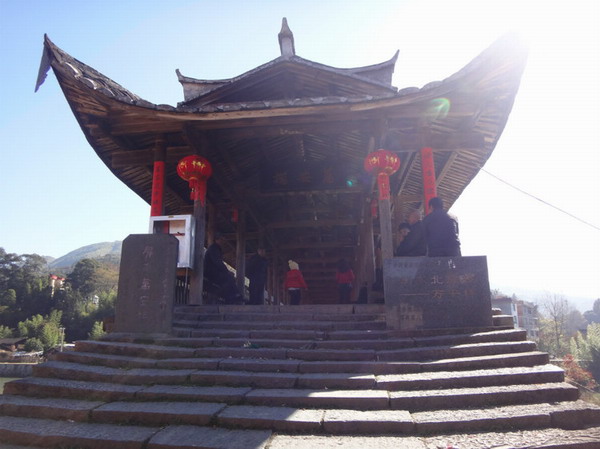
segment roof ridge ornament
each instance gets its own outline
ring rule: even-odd
[[[281,30],[278,35],[278,38],[281,52],[281,56],[287,58],[291,57],[295,55],[294,38],[293,34],[288,26],[287,19],[284,17],[282,20],[282,26]]]

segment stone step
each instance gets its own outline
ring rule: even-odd
[[[441,359],[422,363],[423,371],[437,371],[460,370],[495,368],[517,366],[526,366],[543,365],[549,363],[549,357],[548,353],[537,351],[531,351],[517,354],[497,354],[485,356],[465,357],[446,359]]]
[[[153,368],[157,366],[158,360],[151,358],[146,358],[116,355],[112,354],[93,353],[80,351],[66,351],[55,353],[49,356],[49,360],[64,361],[92,365],[98,365],[116,368]]]
[[[257,339],[273,339],[296,340],[322,340],[328,335],[324,331],[310,330],[285,330],[281,329],[255,330],[225,330],[215,329],[211,330],[193,329],[189,329],[189,336],[193,338],[200,337],[230,338]]]
[[[577,388],[565,383],[551,383],[542,385],[523,385],[493,386],[481,388],[469,388],[388,392],[384,390],[328,390],[306,389],[254,389],[245,396],[245,403],[252,405],[281,406],[316,408],[348,408],[358,410],[371,410],[388,409],[412,411],[477,407],[497,405],[525,404],[554,401],[573,401],[578,399],[579,393]]]
[[[173,369],[143,368],[123,369],[99,366],[94,366],[70,362],[54,361],[49,361],[35,366],[34,365],[33,372],[35,376],[47,378],[67,379],[120,384],[131,385],[168,384],[188,384],[191,374],[197,371],[193,369]]]
[[[278,313],[244,312],[217,314],[205,314],[197,312],[184,312],[176,311],[174,314],[174,321],[191,321],[195,322],[210,321],[286,321],[293,322],[300,321],[309,323],[315,321],[346,321],[350,322],[363,321],[385,321],[385,314],[342,314],[320,313]]]
[[[113,402],[101,405],[91,411],[90,420],[94,422],[128,424],[137,424],[147,426],[161,426],[179,424],[202,426],[210,425],[216,415],[226,407],[226,403],[162,401],[158,402]]]
[[[499,405],[526,404],[546,402],[574,401],[579,398],[579,392],[577,388],[567,383],[557,383],[514,385],[481,387],[407,391],[396,391],[390,392],[390,408],[395,409],[401,409],[413,411],[419,410],[454,409]]]
[[[161,428],[108,424],[61,421],[31,418],[0,416],[0,441],[7,444],[32,445],[38,447],[104,449],[108,447],[112,449],[186,449],[195,448],[218,449],[245,449],[249,448],[264,449],[272,434],[267,430],[242,430],[190,425],[173,425]]]
[[[245,403],[249,405],[272,406],[281,406],[307,408],[339,408],[359,410],[372,410],[389,409],[389,396],[387,391],[379,390],[331,390],[309,389],[254,389],[245,396]]]
[[[87,421],[92,410],[104,404],[102,401],[94,401],[58,398],[38,398],[25,396],[2,394],[0,397],[0,415],[30,417],[49,419],[81,421]]]
[[[402,390],[464,388],[469,387],[480,387],[506,385],[555,383],[564,381],[564,370],[556,366],[548,364],[543,366],[510,368],[486,369],[466,371],[454,371],[422,372],[411,374],[397,374],[376,376],[376,388],[391,391]]]
[[[277,320],[269,321],[253,321],[250,319],[247,321],[213,321],[173,322],[174,326],[196,327],[199,329],[244,329],[251,328],[255,330],[281,329],[296,330],[318,330],[322,331],[349,330],[386,330],[386,321],[359,321],[355,322],[333,321],[313,321],[309,322],[303,321],[281,321]]]
[[[526,429],[545,428],[582,429],[587,427],[600,425],[600,407],[583,401],[574,401],[551,403],[540,403],[524,405],[516,405],[478,409],[452,410],[440,410],[412,413],[411,416],[415,424],[415,431],[419,434],[428,434],[450,432],[470,432],[484,430],[492,427],[496,429]]]
[[[108,424],[84,423],[72,421],[62,421],[45,419],[5,416],[0,416],[0,442],[47,447],[65,447],[93,449],[141,449],[145,447],[145,443],[159,432],[158,428]]]
[[[82,381],[48,378],[29,377],[6,383],[4,389],[4,395],[15,395],[33,397],[81,399],[106,402],[113,401],[131,401],[135,400],[148,401],[191,401],[214,402],[232,404],[242,403],[246,394],[251,391],[251,387],[228,387],[163,385],[145,386],[121,385],[102,382]]]
[[[190,381],[194,384],[207,385],[248,386],[259,388],[303,388],[324,389],[328,388],[349,389],[374,389],[376,385],[375,375],[340,374],[299,374],[272,372],[268,373],[241,371],[199,371],[191,375]]]
[[[459,334],[424,336],[415,336],[411,337],[417,347],[426,346],[436,346],[462,344],[474,343],[520,341],[526,341],[527,335],[526,330],[516,329],[509,329],[507,330],[499,330],[483,332],[476,332],[468,334]],[[389,338],[395,338],[393,336]]]
[[[168,358],[174,358],[195,357],[195,349],[191,348],[175,347],[137,343],[118,342],[106,341],[85,340],[75,342],[75,350],[85,352],[97,352],[107,354],[121,355],[125,356],[147,358],[163,359]]]
[[[464,344],[449,346],[424,347],[416,348],[396,349],[384,351],[377,351],[377,359],[383,361],[417,361],[480,356],[486,355],[505,354],[536,351],[537,346],[534,342],[525,341],[521,342],[497,342]]]
[[[46,397],[61,398],[82,399],[98,401],[133,400],[137,393],[143,390],[144,386],[123,385],[110,383],[82,381],[65,379],[31,377],[27,377],[4,384],[4,394],[9,395],[18,395],[34,397]]]

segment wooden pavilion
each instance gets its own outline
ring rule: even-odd
[[[293,37],[284,18],[279,38],[281,56],[233,79],[203,80],[177,74],[185,99],[176,106],[151,104],[60,49],[46,36],[37,89],[51,67],[86,138],[108,169],[150,205],[153,187],[153,167],[157,161],[165,163],[164,192],[161,208],[163,215],[193,214],[188,184],[175,173],[179,159],[197,153],[211,162],[214,174],[208,181],[206,215],[207,243],[216,230],[224,233],[229,243],[225,250],[226,259],[243,277],[245,257],[261,244],[266,247],[271,263],[268,290],[275,298],[283,298],[282,281],[289,258],[298,262],[310,288],[305,302],[316,304],[336,301],[334,275],[337,259],[344,257],[350,261],[360,286],[373,282],[379,223],[374,205],[376,185],[362,167],[367,154],[382,147],[399,155],[402,167],[390,179],[392,196],[391,211],[395,223],[402,222],[409,211],[422,206],[424,193],[420,151],[426,146],[433,149],[437,195],[450,207],[486,162],[498,142],[514,102],[526,60],[526,52],[513,35],[500,39],[453,76],[416,88],[396,89],[391,83],[398,52],[389,60],[372,66],[339,69],[297,57]]]

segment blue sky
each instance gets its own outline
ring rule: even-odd
[[[147,232],[149,206],[120,183],[98,159],[81,132],[51,72],[39,91],[33,94],[45,32],[61,48],[150,102],[174,105],[184,97],[174,71],[179,68],[184,75],[205,79],[233,77],[279,56],[277,36],[284,16],[294,33],[297,55],[332,66],[351,67],[382,62],[401,50],[392,84],[400,88],[422,85],[452,75],[507,31],[520,31],[530,46],[530,58],[514,108],[504,133],[485,169],[526,191],[596,226],[590,227],[506,186],[483,172],[473,182],[452,209],[460,220],[464,255],[487,255],[492,287],[511,293],[547,291],[591,300],[600,296],[600,162],[598,105],[600,101],[600,2],[577,0],[566,3],[534,1],[375,1],[240,1],[149,1],[127,0],[82,1],[0,0],[0,131],[1,177],[0,245],[10,252],[43,254],[57,257],[86,244],[124,239],[128,234]]]

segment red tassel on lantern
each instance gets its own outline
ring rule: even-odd
[[[177,174],[183,179],[189,182],[189,186],[191,189],[190,198],[195,201],[199,200],[203,206],[205,205],[206,191],[206,183],[212,174],[212,168],[207,159],[197,155],[191,155],[180,160],[177,166]]]

